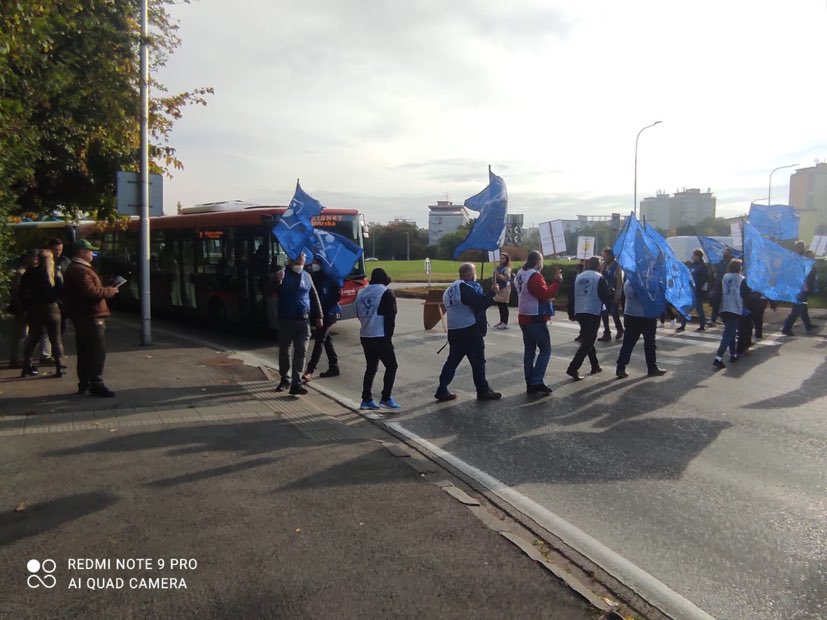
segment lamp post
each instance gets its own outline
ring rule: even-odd
[[[794,164],[786,165],[777,167],[773,169],[770,173],[769,178],[769,182],[767,202],[768,205],[772,205],[771,198],[772,176],[777,170],[795,167],[800,164],[796,163]]]
[[[657,121],[652,124],[648,125],[644,127],[638,132],[635,143],[634,172],[634,201],[633,205],[634,209],[633,212],[637,218],[637,172],[638,148],[638,144],[639,138],[642,132],[647,129],[653,127],[662,122],[663,121]]]
[[[406,237],[406,260],[410,261],[410,233],[406,231],[403,231],[403,233]]]
[[[753,199],[751,201],[751,204],[754,204],[760,201],[768,200],[768,197],[763,197],[759,198]]]

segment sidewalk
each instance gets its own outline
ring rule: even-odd
[[[227,354],[161,338],[151,347],[138,347],[138,330],[115,321],[108,325],[106,383],[118,394],[114,399],[75,395],[73,334],[67,334],[69,372],[62,380],[46,375],[20,380],[19,371],[0,364],[0,592],[0,617],[17,618],[267,618],[282,617],[597,618],[597,610],[496,531],[496,519],[477,505],[434,466],[414,455],[372,425],[314,391],[300,399],[276,393],[261,369],[247,366]]]

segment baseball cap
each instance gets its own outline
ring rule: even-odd
[[[92,245],[92,243],[85,239],[81,239],[74,243],[74,249],[81,249],[88,250],[97,251],[100,249],[97,247]]]

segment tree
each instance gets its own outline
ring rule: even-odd
[[[31,211],[40,216],[56,211],[66,213],[87,212],[101,219],[114,216],[115,172],[125,169],[137,170],[139,148],[140,98],[140,25],[138,21],[139,0],[0,0],[0,17],[5,28],[0,33],[0,124],[4,129],[0,142],[0,200],[10,215]],[[182,166],[169,142],[171,128],[188,104],[206,104],[205,96],[213,91],[204,87],[170,96],[163,85],[152,80],[149,123],[151,138],[150,155],[154,172],[169,172]],[[151,33],[148,41],[152,70],[163,66],[180,42],[165,7],[171,0],[150,0]]]

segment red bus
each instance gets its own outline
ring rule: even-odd
[[[185,209],[178,215],[153,217],[150,222],[150,257],[151,305],[153,312],[202,318],[217,326],[239,325],[276,329],[275,300],[263,295],[263,286],[277,267],[286,265],[287,258],[271,231],[287,207],[263,206],[232,202],[207,204]],[[115,307],[139,307],[140,279],[138,254],[140,219],[132,218],[125,230],[103,229],[93,224],[80,224],[77,238],[86,238],[100,247],[97,265],[104,280],[119,275],[128,280],[114,300]],[[356,210],[326,209],[313,220],[313,227],[327,229],[342,235],[363,247],[366,234],[360,214]],[[341,301],[343,319],[355,317],[355,298],[358,290],[367,285],[364,257],[360,257],[345,281]]]

